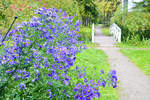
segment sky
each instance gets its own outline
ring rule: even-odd
[[[131,8],[135,6],[136,5],[132,2],[139,2],[144,0],[128,0],[128,8],[129,10],[133,9]]]

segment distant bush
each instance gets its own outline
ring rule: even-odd
[[[91,38],[92,28],[90,27],[82,27],[84,26],[80,27],[80,32],[79,30],[80,36],[79,40],[87,42],[91,41],[92,36]]]
[[[150,39],[150,15],[149,13],[141,12],[137,11],[139,12],[134,11],[127,13],[124,19],[124,22],[122,18],[124,13],[122,13],[119,9],[115,14],[113,18],[111,19],[111,23],[115,23],[121,28],[122,34],[122,40],[125,41],[132,40],[132,39],[136,40],[135,39],[140,41],[144,39]]]

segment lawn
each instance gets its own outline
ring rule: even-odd
[[[101,76],[99,73],[101,69],[102,71],[102,68],[105,72],[109,72],[111,70],[110,66],[108,62],[108,59],[105,53],[101,50],[99,50],[94,48],[90,48],[88,49],[81,52],[83,53],[79,53],[77,56],[76,63],[76,65],[81,66],[87,66],[87,73],[89,77],[90,75],[93,79],[93,77],[96,78],[104,77],[105,76]],[[100,87],[101,89],[100,88],[101,92],[100,91],[101,95],[100,99],[97,100],[119,100],[118,91],[118,90],[111,87],[106,86],[105,88]],[[93,74],[93,73],[95,73],[94,77]]]
[[[129,40],[129,41],[118,43],[117,46],[121,48],[150,48],[150,40],[146,40],[140,41],[136,40],[132,41],[134,40]]]
[[[137,65],[137,67],[139,67],[145,74],[150,76],[150,50],[134,50],[136,49],[130,50],[125,50],[121,49],[121,51],[124,55],[128,56],[131,61]]]
[[[103,35],[110,36],[109,27],[104,27],[103,25],[102,30],[103,33],[105,34]]]

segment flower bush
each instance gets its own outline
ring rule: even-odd
[[[66,12],[61,10],[62,9],[58,10],[54,8],[49,8],[47,9],[43,7],[35,10],[36,17],[34,17],[28,22],[23,22],[20,24],[16,24],[15,28],[10,32],[8,38],[3,44],[2,42],[3,48],[2,52],[0,56],[0,74],[1,72],[0,81],[0,99],[29,99],[38,100],[45,99],[43,100],[49,99],[60,100],[64,99],[64,100],[68,99],[72,100],[76,99],[81,100],[90,100],[93,98],[99,98],[100,94],[99,87],[105,87],[106,85],[111,86],[116,89],[117,85],[117,80],[116,71],[111,71],[108,73],[103,72],[105,71],[100,71],[101,76],[105,74],[105,77],[100,77],[96,79],[89,78],[86,74],[86,67],[79,67],[77,66],[73,67],[76,59],[76,54],[82,51],[82,49],[86,49],[86,46],[82,45],[82,41],[77,40],[81,36],[78,34],[79,30],[79,25],[81,24],[79,20],[74,23],[73,20],[73,16],[68,16]]]

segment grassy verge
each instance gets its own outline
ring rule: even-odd
[[[137,65],[137,67],[138,67],[146,74],[150,76],[150,50],[136,50],[132,49],[134,50],[121,50],[121,51],[124,55],[128,56],[131,61]]]
[[[103,25],[102,30],[103,33],[105,34],[103,35],[110,36],[109,27],[104,27]]]
[[[83,44],[85,45],[89,48],[94,48],[98,46],[99,44],[94,43],[90,42],[86,43]]]
[[[94,48],[90,48],[88,49],[83,51],[77,55],[76,63],[78,63],[75,65],[80,66],[87,66],[87,73],[89,77],[90,75],[93,79],[93,77],[95,78],[99,78],[102,76],[98,73],[103,69],[106,72],[110,71],[111,67],[110,69],[110,66],[108,62],[108,59],[104,52],[101,50],[99,50]],[[119,100],[118,92],[117,89],[116,89],[106,86],[105,88],[101,88],[100,91],[101,91],[101,95],[100,99],[97,100]],[[93,73],[95,73],[95,76],[93,76]],[[94,70],[95,69],[97,70]]]
[[[136,40],[134,41],[130,40],[132,41],[123,42],[118,44],[117,46],[123,48],[150,48],[150,40],[146,40],[140,41]]]

